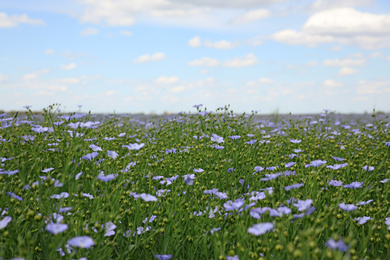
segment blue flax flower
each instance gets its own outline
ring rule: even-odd
[[[193,185],[193,180],[195,179],[195,175],[193,174],[189,174],[182,176],[183,177],[186,184],[189,185]]]
[[[49,223],[46,227],[45,229],[51,233],[55,235],[63,232],[67,230],[68,229],[68,225],[67,224],[57,223]]]
[[[0,229],[2,229],[6,227],[12,219],[12,217],[8,216],[5,217],[5,218],[0,221]]]
[[[342,181],[332,180],[327,183],[332,186],[337,187],[341,186],[343,182]]]
[[[372,202],[373,200],[372,198],[371,200],[365,201],[360,202],[355,205],[366,205]]]
[[[362,188],[363,182],[352,182],[352,183],[345,185],[344,184],[344,188]]]
[[[341,203],[337,205],[339,206],[339,208],[346,211],[352,211],[357,209],[358,207],[353,204],[349,204]]]
[[[308,199],[306,200],[298,200],[298,202],[293,204],[293,206],[297,207],[298,211],[303,211],[309,208],[313,201],[312,199]]]
[[[357,220],[360,225],[362,225],[368,221],[368,220],[372,219],[371,217],[363,216],[364,217],[360,217],[353,219],[356,220]]]
[[[367,166],[367,165],[361,168],[367,171],[373,171],[374,169],[374,167],[372,166]]]
[[[251,227],[249,227],[247,231],[252,234],[256,236],[258,236],[264,234],[268,232],[274,228],[274,224],[272,222],[268,222],[266,223],[262,223],[256,224]]]
[[[236,140],[240,138],[240,136],[238,135],[235,135],[231,136],[227,136],[233,140]]]
[[[303,184],[305,183],[297,183],[299,184],[294,184],[289,186],[285,186],[284,189],[287,191],[291,190],[289,189],[294,189],[299,188],[305,185]]]
[[[349,247],[349,246],[346,245],[342,239],[339,239],[336,243],[333,239],[329,239],[324,245],[334,250],[335,249],[336,249],[343,252],[347,252]]]
[[[317,160],[313,161],[309,164],[305,165],[306,168],[311,166],[314,167],[318,167],[322,165],[327,163],[327,161],[323,160],[325,161],[320,160]]]
[[[162,255],[159,254],[155,255],[156,258],[160,260],[167,260],[172,258],[172,255]]]
[[[245,203],[244,199],[242,197],[241,199],[236,199],[234,202],[230,201],[226,201],[228,202],[224,203],[224,208],[225,206],[226,211],[230,211],[238,209],[242,207]]]
[[[67,243],[72,246],[82,248],[89,248],[96,244],[95,243],[93,240],[93,239],[88,236],[80,236],[76,237],[69,239]]]

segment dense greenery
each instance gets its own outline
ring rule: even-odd
[[[390,259],[388,226],[390,221],[389,199],[390,195],[389,126],[387,119],[377,119],[374,113],[371,122],[352,122],[347,118],[338,120],[333,114],[325,113],[313,118],[267,120],[253,113],[249,115],[235,115],[228,106],[211,113],[197,105],[197,114],[182,113],[173,117],[150,118],[149,122],[136,121],[130,116],[107,116],[96,122],[91,114],[61,115],[51,105],[40,118],[29,110],[26,117],[0,114],[0,257],[34,259],[151,259],[313,259]]]

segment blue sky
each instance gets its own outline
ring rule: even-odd
[[[65,0],[1,0],[0,5],[0,110],[22,110],[24,105],[31,105],[33,110],[39,110],[53,103],[60,103],[63,111],[78,111],[78,105],[82,105],[82,111],[128,113],[153,113],[193,111],[192,104],[203,104],[210,110],[229,104],[235,112],[259,110],[263,113],[318,113],[325,109],[343,113],[356,113],[369,112],[373,109],[390,112],[390,2],[369,0],[240,0]]]

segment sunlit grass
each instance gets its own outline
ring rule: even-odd
[[[9,259],[18,257],[28,259],[167,259],[301,259],[390,259],[389,206],[390,151],[389,124],[386,118],[378,119],[374,114],[369,121],[362,119],[359,123],[347,118],[338,119],[332,114],[324,114],[311,118],[269,120],[253,113],[248,115],[235,115],[228,106],[211,113],[198,107],[195,114],[183,113],[177,116],[149,118],[149,122],[142,122],[129,116],[107,116],[99,121],[90,114],[61,115],[51,106],[40,116],[28,111],[27,116],[1,114],[0,119],[0,258]]]

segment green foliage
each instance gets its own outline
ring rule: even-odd
[[[29,259],[77,259],[84,257],[91,259],[154,259],[156,255],[172,254],[172,259],[222,259],[236,255],[243,259],[390,259],[389,243],[390,234],[384,220],[389,216],[390,182],[379,182],[390,177],[389,148],[385,143],[389,141],[388,122],[374,115],[371,119],[372,126],[366,126],[365,118],[351,128],[344,127],[350,120],[342,119],[341,125],[335,125],[336,115],[330,114],[310,118],[284,119],[277,112],[270,121],[255,114],[236,115],[226,106],[211,114],[198,108],[198,114],[181,114],[177,116],[153,117],[145,123],[128,116],[111,115],[98,120],[90,114],[61,119],[55,104],[37,114],[29,111],[24,119],[15,115],[0,128],[0,157],[5,158],[0,169],[0,221],[9,216],[13,218],[0,232],[0,257],[7,259],[18,257]],[[250,216],[250,209],[226,211],[225,203],[229,200],[234,201],[245,197],[245,207],[255,201],[253,208],[267,207],[276,209],[282,205],[291,208],[291,213],[277,217],[271,216],[269,211],[257,219]],[[69,224],[65,231],[55,235],[46,230],[48,223],[56,221],[52,214],[66,207],[72,207],[59,222]],[[303,213],[287,201],[292,198],[300,200],[312,199],[315,212],[293,220],[293,216]],[[76,248],[69,254],[66,248],[67,240],[78,236],[90,236],[95,244],[89,248]],[[256,236],[247,231],[254,224],[271,222],[275,225],[272,231]],[[331,238],[337,241],[341,238],[349,247],[347,252],[330,249],[324,245]],[[363,182],[363,188],[352,189],[328,185],[331,180],[343,181],[343,185],[355,182]],[[369,205],[359,205],[355,211],[345,211],[338,208],[340,203],[352,204],[373,199]],[[335,170],[325,167],[338,163],[332,157],[344,158],[348,166]],[[250,200],[252,192],[270,187],[274,190],[264,190],[266,197],[258,200]],[[96,158],[88,160],[81,158],[92,152],[91,143],[101,148]],[[265,175],[288,171],[296,173],[264,181]],[[228,199],[221,199],[204,191],[214,189],[227,194]],[[143,193],[154,195],[158,201],[146,201],[135,196]],[[112,180],[105,182],[97,178],[101,174],[119,174]],[[144,148],[131,150],[121,145],[145,143]],[[314,160],[324,160],[328,162],[318,167],[305,167]],[[193,185],[188,185],[182,176],[194,173]],[[372,219],[361,225],[354,219],[369,215]],[[115,224],[114,234],[105,236],[108,231],[105,223]],[[304,182],[302,187],[286,191],[285,186]],[[31,130],[36,124],[49,129],[41,133]],[[217,143],[211,139],[213,133],[222,137],[225,142]],[[69,197],[56,199],[51,196],[67,192]],[[114,160],[106,151],[114,151],[119,154]],[[374,171],[365,171],[362,166],[374,166]],[[291,168],[284,168],[287,162],[296,162]],[[86,123],[74,129],[69,124]],[[255,172],[255,166],[264,167],[263,171]],[[222,145],[224,149],[215,149],[211,145]],[[9,192],[21,197],[23,201],[11,196]],[[237,141],[228,137],[239,134]],[[59,247],[65,252],[65,256],[60,256]],[[156,216],[152,223],[144,220]],[[251,140],[256,140],[255,145],[247,144]],[[193,172],[200,167],[204,172]],[[3,173],[18,170],[16,174]],[[209,210],[217,209],[213,216]],[[41,172],[49,167],[54,170]],[[292,139],[302,141],[293,144]],[[266,167],[277,167],[274,171]],[[178,175],[176,180],[168,179]],[[167,179],[173,182],[167,186]]]

